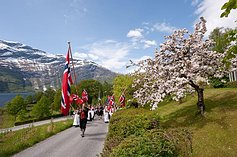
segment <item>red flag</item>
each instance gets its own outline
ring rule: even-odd
[[[76,94],[72,94],[70,97],[70,102],[71,104],[74,100],[76,103],[77,104],[81,104],[79,105],[83,104],[83,100],[77,95]]]
[[[110,95],[109,104],[110,105],[114,105],[115,98],[113,94],[111,97]]]
[[[69,48],[66,56],[66,60],[64,70],[62,82],[62,92],[61,107],[61,111],[64,115],[68,115],[70,106],[70,91],[71,93],[70,87],[72,83],[72,80],[70,72],[70,60],[69,56],[71,52],[71,49],[69,44]]]
[[[85,89],[84,89],[82,93],[82,98],[84,102],[87,102],[88,100],[88,95]]]
[[[119,99],[120,104],[121,106],[119,107],[125,107],[125,96],[122,94]]]

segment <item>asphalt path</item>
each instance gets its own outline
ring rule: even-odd
[[[85,133],[85,137],[81,137],[81,132],[79,127],[72,127],[53,136],[19,153],[14,155],[14,157],[95,157],[99,155],[102,151],[104,144],[104,143],[108,129],[108,123],[104,123],[103,120],[99,120],[96,116],[94,121],[88,121],[87,126]]]

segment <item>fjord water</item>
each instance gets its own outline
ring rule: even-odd
[[[2,107],[8,102],[12,100],[10,99],[13,99],[16,95],[20,95],[24,98],[29,95],[33,95],[35,93],[29,92],[25,92],[27,93],[0,93],[0,107]]]

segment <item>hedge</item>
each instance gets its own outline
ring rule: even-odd
[[[61,117],[64,115],[62,114],[56,114],[48,117],[44,117],[37,119],[36,118],[32,119],[31,119],[24,121],[15,122],[14,125],[16,126],[26,124],[35,122],[44,120],[48,120],[48,119]]]
[[[176,156],[179,154],[189,154],[191,149],[191,136],[188,131],[178,130],[163,130],[160,126],[160,119],[159,115],[155,112],[147,110],[140,108],[136,109],[128,109],[119,111],[113,114],[109,124],[109,130],[106,139],[103,151],[101,154],[102,157],[106,157],[127,156]],[[187,151],[188,146],[190,148]]]

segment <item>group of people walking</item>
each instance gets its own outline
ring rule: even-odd
[[[87,123],[88,120],[92,120],[94,117],[94,115],[98,115],[99,119],[99,120],[103,118],[104,123],[109,122],[110,118],[114,112],[118,109],[118,107],[115,103],[115,99],[114,95],[108,97],[104,105],[105,106],[99,105],[96,107],[91,107],[93,106],[88,107],[87,105],[88,97],[87,92],[84,90],[82,94],[83,103],[80,105],[78,107],[75,111],[74,109],[74,117],[73,126],[78,127],[80,127],[82,133],[81,134],[82,137],[84,137]],[[120,105],[121,108],[125,107],[125,98],[124,94],[122,94],[119,99]]]

